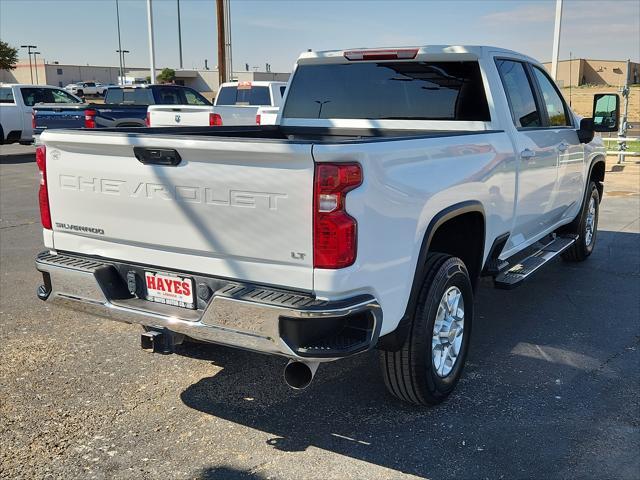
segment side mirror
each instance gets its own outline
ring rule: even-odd
[[[590,143],[593,139],[595,133],[593,125],[593,120],[590,118],[583,118],[580,123],[580,127],[577,131],[578,138],[580,142],[586,144]]]
[[[594,96],[592,120],[593,118],[593,130],[596,132],[614,132],[618,130],[619,122],[619,98],[617,94],[596,94]]]

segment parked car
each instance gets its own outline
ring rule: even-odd
[[[102,84],[91,81],[87,82],[82,82],[78,83],[70,84],[64,87],[65,90],[75,95],[82,96],[101,96],[105,93],[105,88]]]
[[[259,119],[258,114],[259,109],[266,107],[271,107],[263,121],[257,124],[275,124],[279,108],[281,104],[286,86],[285,82],[263,81],[256,82],[235,82],[223,83],[219,89],[213,106],[198,106],[192,102],[188,107],[177,106],[157,105],[150,106],[148,110],[148,125],[156,127],[165,126],[216,126],[255,125]]]
[[[204,97],[191,88],[175,85],[139,85],[135,86],[109,87],[105,92],[104,104],[74,105],[67,105],[60,107],[43,106],[34,109],[34,134],[37,138],[43,130],[59,128],[92,128],[125,127],[144,127],[146,123],[148,106],[154,104],[164,104],[179,105],[189,101],[193,98],[205,105],[211,105]]]
[[[57,105],[62,104],[83,104],[81,99],[57,87],[25,84],[0,84],[0,144],[6,144],[18,142],[22,144],[30,144],[33,140],[33,106],[41,104]]]
[[[464,367],[474,325],[474,295],[481,276],[492,278],[496,288],[510,289],[522,285],[533,273],[559,255],[571,262],[586,260],[594,250],[605,170],[605,149],[594,131],[612,131],[616,125],[576,117],[541,64],[522,54],[492,47],[432,46],[417,48],[370,49],[303,53],[297,62],[277,126],[196,127],[44,132],[37,156],[43,179],[39,195],[46,251],[38,255],[35,264],[44,277],[37,293],[42,300],[117,320],[144,325],[142,347],[169,354],[175,345],[192,338],[289,358],[283,377],[290,386],[303,389],[310,383],[319,364],[378,348],[383,376],[392,395],[418,405],[440,403],[452,392]],[[618,96],[604,93],[593,100],[601,119],[617,115]]]

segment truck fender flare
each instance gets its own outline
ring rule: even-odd
[[[586,178],[585,187],[585,198],[587,194],[587,188],[586,188],[589,184],[594,169],[597,164],[602,163],[605,167],[605,171],[606,169],[606,160],[604,156],[599,154],[599,155],[594,156],[594,157],[589,167],[588,174]]]
[[[477,212],[485,216],[484,208],[480,202],[475,200],[471,200],[458,203],[450,206],[444,209],[435,215],[430,222],[425,231],[417,261],[410,293],[405,312],[398,325],[395,330],[381,337],[380,338],[376,348],[388,351],[396,351],[401,348],[408,333],[411,321],[416,309],[419,295],[426,273],[424,269],[431,241],[438,228],[447,221],[466,213]]]
[[[606,161],[604,156],[600,155],[596,155],[592,160],[589,167],[588,172],[585,178],[584,190],[581,205],[583,205],[587,196],[589,193],[588,188],[594,168],[598,164],[603,164],[606,170]],[[578,211],[576,217],[569,223],[559,228],[558,231],[559,233],[566,232],[572,233],[576,229],[580,220],[581,212],[582,211]],[[600,201],[603,199],[601,194]]]

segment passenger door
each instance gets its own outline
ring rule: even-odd
[[[0,118],[3,129],[3,133],[0,137],[4,136],[4,138],[0,138],[0,143],[8,138],[10,132],[22,130],[23,116],[18,98],[14,98],[12,87],[8,86],[6,87],[0,87]]]
[[[515,213],[511,233],[505,251],[520,244],[528,242],[552,225],[555,220],[553,196],[557,179],[557,137],[545,127],[545,117],[540,107],[540,102],[532,77],[532,73],[526,63],[512,59],[496,59],[496,63],[508,101],[513,121],[511,132],[518,160],[517,194]]]
[[[531,68],[537,84],[543,107],[543,113],[546,117],[547,131],[551,141],[555,144],[558,157],[558,175],[552,200],[555,221],[575,217],[580,206],[585,182],[584,177],[584,147],[578,138],[574,121],[566,104],[555,84],[544,70],[532,64]]]

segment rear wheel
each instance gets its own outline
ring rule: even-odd
[[[573,245],[562,254],[563,260],[575,262],[583,261],[590,256],[594,248],[596,240],[600,198],[598,189],[595,182],[591,181],[588,186],[588,192],[580,214],[580,218],[575,232],[579,237]]]
[[[422,286],[414,316],[411,320],[410,331],[401,349],[395,352],[381,352],[381,367],[386,386],[391,393],[398,398],[407,402],[419,405],[433,405],[442,402],[453,390],[461,375],[467,354],[473,318],[473,297],[471,283],[467,270],[463,262],[458,258],[443,254],[435,253],[429,255],[425,268],[427,272]]]

